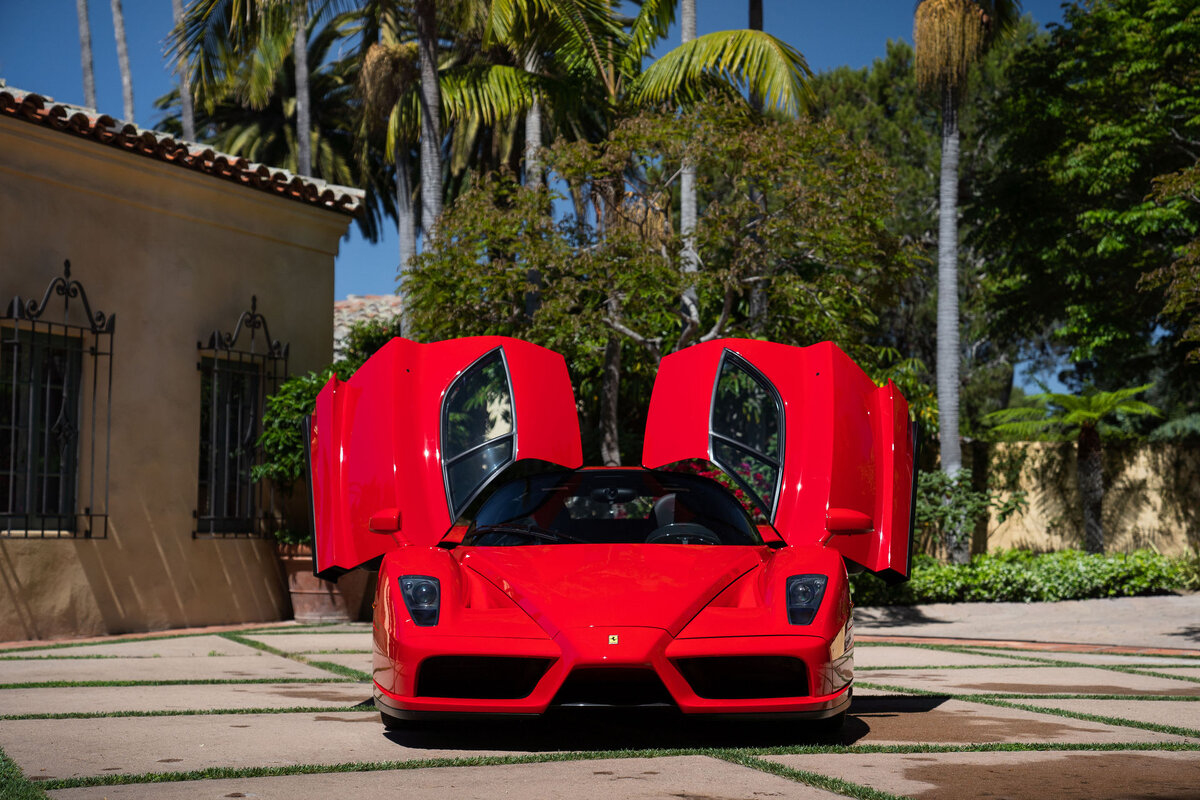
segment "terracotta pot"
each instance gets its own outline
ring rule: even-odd
[[[336,582],[323,580],[313,575],[312,549],[305,545],[278,545],[277,552],[285,571],[295,620],[309,622],[357,621],[360,617],[360,611],[369,574],[362,570],[355,570],[340,577]]]

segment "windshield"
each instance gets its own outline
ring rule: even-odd
[[[692,475],[634,469],[611,469],[537,474],[515,479],[501,485],[480,508],[463,540],[463,545],[500,546],[541,544],[624,543],[729,545],[762,545],[762,539],[737,500],[713,480]]]

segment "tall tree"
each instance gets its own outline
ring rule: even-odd
[[[939,98],[942,121],[942,149],[939,189],[937,351],[936,381],[938,397],[941,468],[954,480],[963,467],[959,437],[959,372],[961,363],[958,299],[958,206],[959,138],[958,113],[968,72],[995,36],[1010,29],[1020,10],[1020,0],[921,0],[915,11],[914,34],[917,82]],[[965,563],[969,556],[969,540],[966,531],[950,531],[947,546],[952,562]]]
[[[253,79],[235,84],[253,106],[267,105],[275,85],[274,72],[290,53],[294,70],[295,134],[298,145],[295,169],[301,175],[312,175],[311,97],[306,39],[310,33],[308,0],[195,0],[170,36],[170,53],[184,60],[191,84],[210,105],[230,91],[228,77],[246,63],[255,65]]]
[[[179,69],[180,81],[181,118],[183,138],[188,141],[196,141],[195,120],[190,76],[187,69]],[[173,23],[177,28],[183,19],[183,5],[182,0],[172,0]]]
[[[684,273],[695,273],[699,268],[699,259],[695,245],[695,232],[697,215],[696,166],[689,160],[685,160],[681,168],[680,177],[680,226],[683,245],[681,252],[682,269]],[[681,0],[681,44],[685,45],[696,39],[696,0]],[[696,300],[695,289],[686,284],[683,299],[684,305],[694,307]]]
[[[875,308],[885,306],[892,284],[906,272],[895,241],[883,223],[891,210],[890,173],[870,151],[850,143],[833,125],[761,119],[738,101],[642,114],[623,122],[601,143],[559,141],[548,149],[548,162],[558,179],[550,185],[576,185],[591,199],[586,219],[558,223],[544,213],[548,190],[529,191],[502,180],[489,180],[460,198],[446,211],[439,240],[420,255],[413,277],[418,334],[431,338],[490,333],[519,335],[563,351],[581,385],[585,429],[596,432],[589,445],[609,460],[635,451],[641,403],[625,401],[628,385],[651,379],[659,358],[688,344],[746,332],[742,309],[748,287],[765,280],[773,303],[791,312],[774,316],[764,336],[804,344],[820,338],[836,338],[858,356]],[[696,162],[705,198],[695,235],[706,269],[693,275],[703,328],[689,339],[680,334],[685,313],[677,302],[686,282],[677,262],[683,239],[669,218],[678,187],[676,173],[685,156]],[[531,315],[525,311],[526,271],[533,266],[545,277],[541,303]],[[763,186],[767,213],[746,187]]]
[[[301,0],[293,4],[292,19],[293,57],[295,74],[296,130],[298,162],[297,167],[299,174],[306,176],[312,175],[312,148],[311,97],[307,48],[308,34],[308,0]]]
[[[437,6],[434,0],[415,0],[414,5],[419,61],[421,124],[420,148],[422,229],[426,238],[434,236],[436,223],[442,212],[442,148],[441,103],[438,69],[439,32]]]
[[[127,45],[123,12],[121,0],[111,0],[111,6],[122,87],[123,109],[125,121],[131,124],[135,122],[132,74]]]
[[[1148,384],[1111,392],[1087,391],[1079,395],[1048,392],[1031,396],[1034,405],[1008,408],[990,414],[986,419],[996,425],[994,431],[1000,435],[1031,439],[1049,434],[1058,437],[1071,436],[1076,437],[1077,475],[1084,528],[1084,546],[1089,553],[1103,553],[1105,545],[1101,513],[1103,500],[1102,439],[1103,426],[1106,420],[1117,415],[1161,415],[1157,408],[1133,398],[1151,388]]]
[[[365,212],[355,218],[363,235],[372,241],[378,238],[383,216],[391,214],[394,189],[379,146],[365,153],[359,149],[360,103],[358,96],[360,62],[343,51],[347,41],[356,39],[359,30],[355,16],[346,13],[319,27],[310,26],[311,37],[307,46],[313,123],[313,176],[332,183],[355,186],[366,189]],[[223,152],[297,173],[298,145],[294,125],[294,84],[293,47],[283,46],[284,58],[267,71],[262,62],[245,61],[224,76],[224,91],[216,98],[201,95],[195,111],[201,139]],[[180,93],[178,89],[157,100],[155,105],[167,113],[157,127],[179,137],[182,127]],[[248,84],[271,80],[265,105],[250,103]]]
[[[999,280],[994,307],[999,325],[1011,330],[1046,330],[1048,340],[1065,358],[1059,378],[1076,391],[1091,385],[1107,390],[1154,381],[1146,399],[1175,418],[1200,410],[1200,368],[1185,362],[1181,339],[1190,321],[1186,315],[1163,315],[1165,285],[1142,276],[1170,277],[1163,269],[1200,231],[1200,205],[1174,193],[1155,199],[1155,180],[1194,167],[1200,154],[1200,68],[1194,54],[1200,51],[1200,0],[1091,0],[1064,6],[1064,23],[1018,58],[1010,71],[1010,88],[993,113],[989,133],[1001,143],[997,167],[967,212],[977,222],[977,244],[986,250]]]
[[[84,101],[86,106],[95,109],[97,103],[95,90],[94,69],[91,34],[88,7],[88,0],[76,0],[76,5],[80,42],[81,62],[84,92]]]

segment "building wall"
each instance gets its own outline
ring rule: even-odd
[[[1141,548],[1154,548],[1165,555],[1176,556],[1200,549],[1200,447],[1182,443],[1109,443],[1104,446],[1104,496],[1102,515],[1107,552],[1126,552]],[[1074,443],[1020,443],[991,445],[987,457],[993,485],[1024,490],[1028,507],[1002,523],[994,517],[988,521],[986,544],[988,551],[1012,548],[1052,551],[1083,546],[1083,523],[1076,477],[1077,468]]]
[[[0,214],[6,233],[0,265],[0,303],[16,295],[37,300],[68,258],[94,309],[115,315],[108,539],[0,540],[0,641],[85,635],[279,619],[290,609],[271,541],[193,539],[198,480],[201,393],[197,346],[215,330],[231,331],[254,294],[273,338],[290,343],[290,372],[320,368],[331,359],[334,259],[349,217],[19,121],[0,119]],[[61,306],[52,301],[46,318],[61,320]]]

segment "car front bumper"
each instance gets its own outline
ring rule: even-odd
[[[813,635],[742,636],[674,639],[663,629],[644,627],[566,629],[551,640],[436,635],[377,638],[374,662],[374,689],[376,704],[386,713],[399,719],[471,715],[539,715],[556,706],[604,706],[669,705],[688,715],[710,714],[821,719],[843,712],[849,706],[853,667],[853,649],[840,652],[825,638]],[[530,690],[518,697],[482,696],[470,670],[429,692],[430,683],[419,678],[428,660],[450,656],[461,664],[479,664],[475,677],[480,685],[492,677],[484,674],[496,658],[540,660],[545,669]],[[587,675],[588,680],[603,685],[606,676],[652,680],[651,673],[662,683],[665,703],[587,702],[587,695],[564,697],[564,684],[573,676]],[[788,665],[787,676],[772,676],[762,671],[776,664]]]

